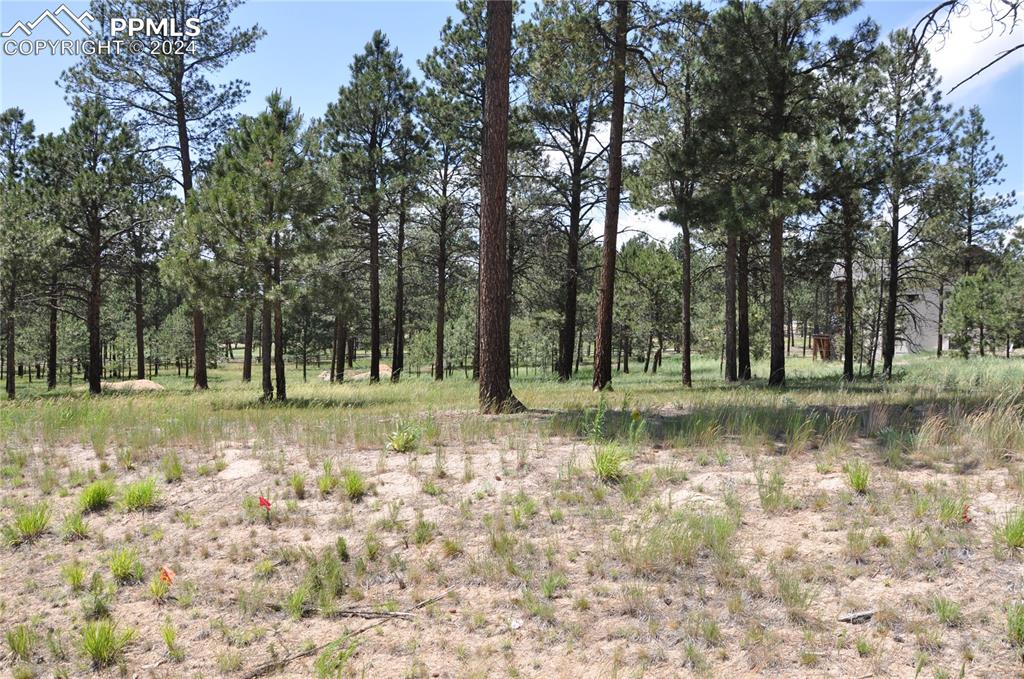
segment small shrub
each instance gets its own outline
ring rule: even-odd
[[[134,638],[135,632],[131,629],[119,632],[114,622],[108,619],[91,622],[86,622],[83,627],[81,644],[83,650],[96,668],[105,667],[112,664],[119,658],[130,641]]]
[[[166,483],[175,483],[180,481],[183,477],[183,466],[177,452],[172,452],[162,457],[160,464],[160,468]]]
[[[16,546],[33,541],[43,534],[48,528],[50,513],[47,503],[40,503],[35,505],[19,509],[15,514],[13,522],[3,528],[3,539],[9,546]]]
[[[367,484],[363,477],[357,470],[345,470],[342,481],[344,491],[349,500],[356,502],[360,501],[367,493]]]
[[[868,489],[870,474],[870,468],[868,464],[861,460],[855,460],[848,463],[846,467],[846,474],[850,487],[859,494],[866,494]]]
[[[143,575],[143,568],[136,552],[133,548],[127,547],[123,547],[114,551],[110,556],[108,560],[108,564],[111,572],[115,580],[120,583],[126,583],[140,581]]]
[[[416,429],[408,425],[403,425],[389,434],[387,447],[394,452],[403,453],[413,452],[417,449],[419,435]]]
[[[606,445],[598,448],[594,453],[592,463],[594,471],[599,481],[606,483],[617,483],[625,478],[625,464],[629,458],[628,453],[620,447],[613,445]]]
[[[116,489],[114,482],[108,479],[100,479],[86,486],[81,492],[79,498],[79,504],[82,511],[87,513],[99,511],[108,507],[115,493]]]
[[[128,485],[124,488],[123,495],[121,502],[123,508],[127,511],[149,510],[153,508],[157,505],[159,494],[156,487],[155,479],[149,478]]]

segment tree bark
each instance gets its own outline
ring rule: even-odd
[[[272,340],[272,314],[271,303],[264,292],[261,314],[261,366],[263,399],[269,402],[273,397],[272,360],[271,348]]]
[[[51,280],[50,286],[50,294],[48,308],[49,313],[48,334],[47,369],[47,388],[52,390],[56,387],[58,366],[57,357],[57,346],[58,338],[57,334],[58,324],[57,291],[57,285],[55,280]]]
[[[891,379],[895,350],[899,263],[900,194],[896,191],[892,200],[892,222],[890,236],[888,259],[889,276],[888,281],[888,293],[885,318],[885,329],[883,349],[883,377]]]
[[[435,329],[434,379],[441,382],[444,378],[444,371],[445,363],[444,356],[447,289],[447,276],[448,254],[447,243],[443,234],[439,239],[437,267],[437,289]],[[447,210],[442,217],[447,222]],[[446,229],[442,226],[442,234],[446,233]]]
[[[87,324],[89,351],[89,362],[88,381],[90,393],[98,395],[101,391],[101,384],[103,364],[103,350],[101,340],[100,313],[101,307],[101,239],[99,225],[91,226],[90,280],[87,304]]]
[[[133,273],[134,293],[134,309],[137,380],[145,379],[145,347],[144,324],[144,303],[141,264],[141,249],[136,242],[136,267]]]
[[[843,260],[844,266],[844,360],[843,379],[851,383],[854,379],[854,272],[853,268],[854,246],[853,242],[855,225],[852,208],[845,200],[842,206],[844,225]]]
[[[243,345],[243,369],[242,380],[250,383],[252,375],[253,342],[254,340],[254,316],[252,306],[248,306],[245,312]]]
[[[510,286],[507,256],[507,214],[509,85],[512,28],[514,9],[512,3],[499,0],[488,0],[486,7],[487,29],[487,54],[485,75],[484,134],[481,157],[481,190],[479,319],[480,367],[479,396],[481,412],[497,413],[521,410],[522,406],[514,396],[510,384],[510,351],[509,322]]]
[[[566,262],[566,275],[563,310],[563,321],[560,339],[558,363],[557,367],[559,380],[566,381],[572,377],[576,330],[578,294],[580,220],[582,184],[580,175],[582,171],[575,167],[572,179]]]
[[[940,281],[938,293],[939,300],[938,305],[938,313],[937,326],[938,330],[937,343],[937,349],[936,353],[937,357],[942,357],[943,353],[943,328],[944,306],[944,281]]]
[[[736,259],[737,239],[733,233],[728,233],[725,254],[725,311],[724,328],[725,332],[724,345],[724,377],[727,382],[733,382],[737,380],[736,327]]]
[[[7,398],[13,400],[16,396],[15,351],[16,332],[15,327],[16,299],[16,279],[13,275],[7,290],[7,298],[5,302],[5,326],[6,360],[7,366],[5,388]]]
[[[370,327],[370,362],[369,379],[371,383],[379,382],[380,376],[381,343],[380,324],[380,271],[379,248],[379,211],[376,205],[377,199],[373,197],[369,220],[369,247],[370,281],[369,285]]]
[[[404,287],[404,250],[405,244],[406,200],[404,189],[400,199],[396,238],[396,279],[394,333],[392,352],[392,368],[391,381],[397,383],[400,379],[404,364],[404,322],[405,310]]]
[[[596,322],[596,339],[593,387],[596,391],[610,387],[611,382],[613,305],[618,223],[622,180],[622,151],[626,82],[626,63],[629,4],[627,0],[615,0],[615,20],[614,51],[612,63],[612,104],[607,166],[608,174],[601,271]]]
[[[772,217],[769,232],[770,308],[770,361],[769,386],[785,386],[785,291],[783,262],[784,216],[780,214]],[[782,170],[777,169],[772,171],[772,199],[781,200],[784,196],[784,175]]]
[[[738,241],[737,262],[737,362],[738,378],[744,380],[748,380],[752,377],[750,350],[749,321],[749,239],[745,236],[741,236]],[[792,345],[792,334],[790,342]]]

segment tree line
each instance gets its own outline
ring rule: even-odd
[[[191,373],[196,389],[208,388],[207,368],[241,350],[245,381],[258,361],[264,398],[286,400],[286,362],[327,364],[327,379],[341,382],[358,349],[368,351],[371,382],[424,370],[440,381],[460,370],[480,381],[481,408],[495,412],[519,409],[509,378],[522,366],[541,367],[563,381],[573,379],[584,360],[593,365],[593,389],[610,388],[614,371],[657,370],[666,351],[680,352],[683,385],[691,386],[694,353],[718,357],[726,381],[751,380],[753,359],[769,358],[768,384],[784,386],[786,355],[821,349],[814,337],[835,337],[845,379],[893,375],[897,345],[911,344],[924,314],[937,318],[938,352],[953,346],[959,355],[1006,353],[1024,338],[1024,257],[1015,195],[998,190],[1005,165],[978,109],[956,110],[946,103],[926,46],[914,31],[897,30],[883,37],[870,18],[846,30],[838,27],[859,5],[851,0],[728,2],[713,10],[692,2],[556,0],[525,11],[516,3],[461,0],[414,79],[399,50],[378,30],[354,58],[336,100],[315,117],[306,118],[282,92],[272,92],[256,115],[235,116],[249,85],[216,77],[230,61],[257,48],[264,30],[230,23],[239,0],[167,3],[168,16],[199,16],[204,29],[184,55],[100,54],[85,57],[62,76],[74,118],[60,133],[39,135],[17,107],[0,113],[2,368],[9,398],[25,368],[52,387],[80,372],[95,394],[108,376],[143,378],[170,369]],[[679,228],[669,244],[642,235],[626,240],[618,218],[626,202]],[[152,3],[94,0],[90,11],[98,17],[151,8]]]

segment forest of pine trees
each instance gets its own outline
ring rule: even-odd
[[[727,2],[713,9],[690,2],[562,0],[532,4],[462,0],[414,79],[399,46],[378,30],[346,68],[320,70],[338,84],[337,99],[323,111],[299,111],[284,91],[270,92],[259,114],[236,116],[249,87],[221,73],[234,58],[259,48],[263,28],[233,26],[234,0],[176,3],[206,26],[192,54],[99,54],[85,57],[61,77],[74,117],[59,134],[36,134],[31,112],[12,107],[0,113],[0,298],[6,395],[15,399],[20,381],[44,380],[49,388],[85,383],[96,394],[107,380],[190,374],[197,389],[209,388],[207,370],[227,360],[243,363],[242,380],[259,379],[264,399],[287,399],[286,367],[341,383],[356,354],[369,357],[369,380],[475,378],[484,411],[518,410],[510,378],[525,367],[596,389],[610,388],[618,371],[656,372],[667,352],[682,355],[681,387],[690,385],[692,355],[716,358],[724,380],[786,384],[786,356],[818,352],[823,335],[846,380],[892,377],[897,351],[919,350],[923,314],[936,318],[935,353],[1009,356],[1024,340],[1024,239],[1015,195],[999,187],[1005,164],[978,108],[952,108],[919,31],[899,30],[884,36],[873,22],[843,23],[858,6],[853,0]],[[647,209],[678,228],[671,243],[624,230],[620,212]],[[92,1],[96,17],[143,2]],[[751,362],[767,358],[768,373],[756,375]]]

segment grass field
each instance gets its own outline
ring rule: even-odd
[[[391,384],[323,384],[290,370],[288,404],[261,404],[257,385],[242,385],[236,363],[211,372],[211,391],[193,394],[186,378],[158,377],[165,391],[87,397],[77,385],[47,395],[25,381],[18,401],[0,403],[0,521],[4,543],[0,550],[0,672],[17,676],[307,676],[424,677],[845,676],[1000,677],[1020,675],[1024,635],[1024,361],[906,359],[893,382],[842,384],[839,365],[792,358],[787,390],[720,383],[717,361],[697,361],[694,390],[679,387],[679,362],[670,356],[657,375],[616,375],[612,394],[594,394],[586,377],[561,385],[544,373],[521,375],[512,384],[529,413],[487,418],[475,413],[476,385],[459,374],[439,385],[425,376]]]

